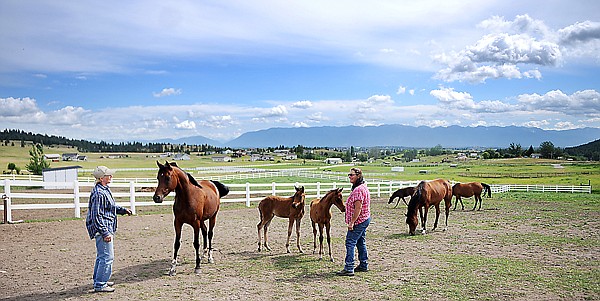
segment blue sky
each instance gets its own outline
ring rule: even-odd
[[[228,141],[246,132],[275,127],[362,126],[389,124],[420,126],[524,126],[558,130],[600,126],[600,1],[595,1],[468,1],[130,1],[48,1],[8,0],[0,2],[0,128],[16,129],[77,139],[133,141],[201,135],[218,141]]]

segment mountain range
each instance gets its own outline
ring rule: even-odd
[[[566,130],[545,130],[537,128],[512,126],[505,127],[489,126],[468,127],[454,126],[433,128],[424,126],[417,127],[401,125],[383,125],[362,127],[354,126],[335,127],[273,128],[245,133],[234,139],[223,143],[201,136],[195,136],[176,139],[162,139],[151,141],[156,142],[187,144],[207,144],[215,146],[238,148],[260,148],[282,146],[290,147],[300,145],[310,147],[345,147],[354,146],[369,147],[376,146],[421,147],[433,147],[438,145],[451,148],[507,148],[511,143],[518,144],[525,148],[531,146],[537,147],[543,142],[550,141],[557,147],[569,147],[584,144],[600,138],[600,128],[582,128]]]

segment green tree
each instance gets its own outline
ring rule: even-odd
[[[508,153],[514,157],[520,157],[522,154],[522,148],[520,144],[511,143],[508,150]]]
[[[50,164],[44,158],[43,146],[39,143],[33,145],[31,150],[29,151],[30,157],[30,162],[26,165],[26,169],[32,173],[36,175],[42,175],[43,169],[49,168]]]
[[[525,157],[529,157],[534,153],[534,149],[532,145],[530,145],[529,149],[526,151],[525,151],[524,155]]]
[[[551,159],[554,158],[555,152],[555,148],[553,143],[549,141],[545,141],[540,144],[540,154],[542,158],[547,158]]]
[[[7,167],[11,174],[16,170],[16,164],[14,163],[8,163],[8,166]]]

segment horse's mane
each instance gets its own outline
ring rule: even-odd
[[[408,204],[408,208],[407,210],[408,214],[410,214],[416,211],[420,202],[420,199],[422,192],[423,187],[425,182],[421,181],[417,186],[415,189],[415,193],[414,194],[411,198]]]
[[[170,166],[175,167],[185,174],[187,175],[189,181],[194,185],[200,188],[202,188],[202,187],[193,176],[189,173],[180,168],[175,162],[171,162],[170,165]]]

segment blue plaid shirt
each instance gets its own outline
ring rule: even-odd
[[[116,231],[117,227],[117,218],[116,214],[125,214],[127,213],[126,209],[120,206],[116,205],[115,201],[111,193],[109,188],[98,183],[93,188],[90,195],[88,206],[88,211],[86,219],[86,225],[90,238],[93,239],[98,232],[103,238],[109,235],[113,235]]]

